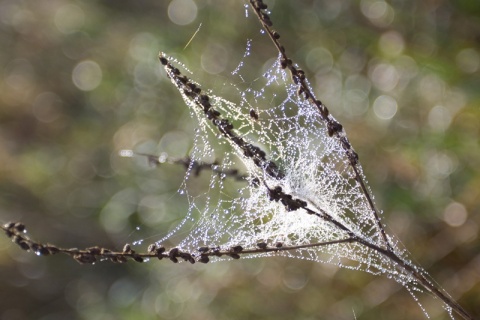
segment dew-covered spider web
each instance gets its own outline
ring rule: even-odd
[[[242,258],[282,256],[333,264],[344,268],[363,271],[376,275],[384,275],[403,285],[414,298],[428,317],[427,313],[417,298],[418,293],[428,291],[412,272],[418,272],[426,282],[434,283],[425,271],[414,266],[408,259],[407,252],[396,238],[382,233],[384,227],[372,207],[373,196],[364,184],[366,180],[359,164],[354,168],[343,144],[337,136],[333,137],[318,109],[298,92],[299,86],[292,81],[290,73],[282,67],[281,56],[271,61],[261,76],[250,82],[244,81],[247,77],[240,74],[245,61],[250,56],[251,40],[243,59],[232,74],[241,79],[241,83],[223,85],[221,89],[211,90],[195,82],[193,74],[175,69],[184,67],[176,60],[162,55],[167,75],[178,90],[193,117],[198,124],[189,158],[191,162],[179,191],[188,203],[188,210],[180,224],[155,244],[174,243],[178,249],[199,257],[206,248],[227,251],[240,246],[243,251]],[[198,182],[198,163],[214,163],[209,180],[203,185]],[[233,255],[212,256],[210,261],[232,259]],[[225,172],[241,171],[236,180]],[[288,205],[290,200],[302,205],[293,208]],[[452,318],[451,308],[444,306]],[[206,100],[209,107],[202,107]],[[343,129],[340,135],[346,137]],[[327,119],[334,120],[329,114]],[[264,248],[277,250],[259,250]]]
[[[175,74],[167,72],[189,108],[192,116],[199,122],[190,156],[192,161],[179,192],[185,196],[190,206],[185,218],[171,233],[159,240],[158,245],[188,228],[187,236],[179,238],[177,247],[182,250],[199,254],[201,248],[216,248],[224,251],[237,246],[253,251],[259,247],[280,248],[284,250],[244,254],[243,258],[274,256],[284,256],[332,264],[345,268],[364,271],[377,275],[385,275],[403,285],[417,301],[416,294],[426,290],[410,272],[375,248],[387,248],[377,220],[339,139],[330,136],[326,125],[316,108],[297,93],[298,87],[291,81],[289,73],[282,68],[278,57],[258,80],[244,88],[240,85],[232,85],[222,91],[231,96],[228,100],[188,79],[209,98],[211,109],[219,112],[218,119],[208,117],[196,98],[186,90]],[[219,131],[218,124],[226,118],[232,126],[234,134],[264,153],[268,163],[273,162],[278,169],[274,174],[242,148],[235,139]],[[197,173],[192,163],[210,161],[221,159],[205,188],[201,191],[195,182]],[[410,264],[406,251],[394,237],[387,236],[391,252],[406,264]],[[274,190],[280,190],[290,198],[303,201],[304,207],[290,209],[284,202],[273,199]],[[217,171],[226,172],[233,169],[245,172],[246,178],[239,182]],[[429,278],[425,271],[415,267],[416,271]],[[230,259],[227,255],[212,260]],[[172,65],[178,65],[174,59],[168,59]],[[362,241],[342,241],[355,238]],[[361,168],[357,166],[363,180]]]

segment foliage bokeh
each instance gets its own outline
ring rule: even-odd
[[[177,191],[183,179],[184,168],[171,166],[149,167],[145,160],[119,158],[121,148],[184,157],[192,146],[195,124],[179,96],[161,70],[156,55],[162,50],[181,60],[192,72],[195,80],[219,94],[228,94],[225,84],[240,82],[232,73],[244,55],[247,39],[251,39],[257,63],[244,66],[241,72],[254,79],[276,53],[250,11],[246,17],[243,2],[198,0],[148,1],[1,1],[0,8],[0,221],[23,221],[36,239],[68,247],[104,246],[119,249],[142,238],[141,246],[162,238],[182,217],[187,205]],[[480,154],[479,150],[480,122],[480,6],[474,1],[324,1],[271,1],[272,18],[288,51],[307,73],[319,98],[344,125],[363,165],[388,229],[400,238],[416,260],[470,312],[479,315],[480,269],[478,230],[480,222]],[[205,265],[174,264],[166,261],[121,265],[102,263],[87,267],[61,256],[45,258],[22,252],[6,238],[0,238],[0,319],[242,319],[246,318],[277,319],[393,319],[420,318],[421,311],[406,291],[389,280],[330,266],[279,258],[243,260]],[[432,314],[432,318],[445,319],[446,313]]]

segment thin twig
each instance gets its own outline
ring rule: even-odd
[[[137,156],[146,157],[149,164],[156,167],[165,163],[182,165],[185,169],[189,169],[189,168],[193,171],[195,176],[199,176],[201,172],[205,170],[209,170],[221,176],[230,177],[238,181],[242,181],[247,180],[248,176],[240,173],[237,169],[222,169],[218,161],[210,162],[203,162],[194,160],[189,157],[177,158],[169,157],[163,154],[159,156],[147,153],[135,152],[131,150],[122,150],[120,153],[121,156],[128,157]]]
[[[179,258],[194,264],[196,262],[206,263],[209,262],[209,257],[218,257],[227,256],[235,259],[239,259],[241,255],[291,251],[345,243],[355,242],[357,240],[353,237],[325,242],[291,246],[278,242],[270,246],[264,242],[257,243],[256,247],[244,248],[238,245],[227,248],[213,247],[201,247],[191,252],[174,248],[167,249],[164,247],[151,244],[148,248],[147,252],[137,252],[131,248],[130,244],[126,244],[121,252],[97,246],[82,249],[74,248],[62,248],[52,244],[42,244],[31,239],[25,232],[26,228],[24,224],[17,222],[11,222],[0,226],[11,240],[18,245],[24,250],[33,252],[40,256],[45,256],[57,254],[65,254],[70,256],[78,262],[82,264],[93,264],[99,261],[109,261],[117,263],[124,263],[130,260],[137,262],[144,262],[148,259],[155,258],[161,260],[167,258],[175,263],[179,262]]]

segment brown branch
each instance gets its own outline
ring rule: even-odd
[[[360,184],[360,187],[365,197],[377,223],[377,227],[388,250],[393,250],[380,219],[378,211],[374,203],[361,172],[358,156],[351,145],[341,124],[331,116],[326,106],[319,100],[317,100],[307,84],[307,79],[303,70],[297,68],[291,59],[287,56],[285,48],[279,40],[281,35],[272,28],[273,24],[266,10],[268,6],[261,0],[250,0],[251,6],[266,32],[274,44],[281,56],[281,67],[289,70],[293,81],[299,88],[297,92],[299,96],[303,97],[317,108],[320,113],[321,118],[326,124],[329,136],[337,139],[346,153],[350,165],[354,172],[356,181]]]
[[[263,242],[256,243],[256,247],[248,248],[244,248],[238,245],[227,248],[213,247],[201,247],[192,252],[183,251],[178,248],[171,248],[167,250],[165,247],[159,246],[152,244],[148,246],[147,252],[137,252],[131,248],[130,244],[125,244],[122,251],[116,251],[96,246],[83,249],[73,248],[63,248],[50,244],[44,244],[35,241],[28,237],[25,232],[26,228],[24,224],[17,222],[11,222],[4,225],[0,226],[5,232],[7,236],[23,250],[30,251],[40,256],[46,256],[58,254],[65,254],[82,264],[93,264],[98,261],[110,261],[116,263],[124,263],[130,260],[141,263],[153,258],[161,260],[168,258],[171,262],[178,263],[180,259],[194,264],[195,262],[208,263],[211,257],[218,257],[227,256],[235,259],[239,259],[241,255],[267,253],[298,250],[338,244],[355,242],[356,241],[353,237],[325,242],[292,246],[285,246],[282,242],[278,242],[273,245],[269,245]]]
[[[217,161],[211,162],[204,162],[193,160],[189,157],[177,158],[168,157],[162,158],[163,157],[151,154],[135,152],[130,150],[121,150],[124,152],[128,152],[128,157],[133,156],[131,155],[146,157],[149,164],[155,167],[165,163],[182,165],[186,169],[191,168],[195,176],[199,176],[201,172],[205,170],[209,170],[221,176],[230,177],[238,181],[245,181],[249,176],[240,173],[237,169],[222,169]]]

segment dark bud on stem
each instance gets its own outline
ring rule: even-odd
[[[165,57],[161,56],[160,55],[159,59],[162,65],[167,65],[168,63],[168,61]]]
[[[239,246],[232,247],[231,250],[233,253],[239,253],[243,251],[243,247],[239,245]]]
[[[264,242],[261,242],[257,243],[257,246],[261,249],[265,249],[267,248],[267,244]]]
[[[147,251],[150,253],[155,253],[156,249],[156,245],[154,244],[150,244],[148,247]]]
[[[132,252],[132,250],[129,244],[125,244],[123,248],[123,253],[128,253]]]
[[[133,257],[134,261],[141,263],[144,262],[144,259],[141,257],[137,255]]]
[[[200,263],[205,263],[205,264],[209,262],[209,257],[205,255],[201,255],[200,259],[199,260]]]

